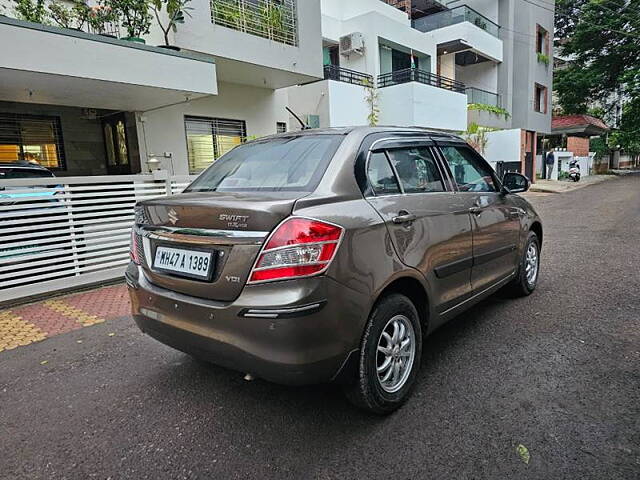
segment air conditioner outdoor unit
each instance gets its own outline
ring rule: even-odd
[[[341,55],[346,56],[353,54],[364,55],[364,39],[362,33],[355,32],[348,35],[340,37],[339,42],[339,51]]]

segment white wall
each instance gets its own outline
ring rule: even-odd
[[[308,115],[318,115],[320,119],[320,128],[367,125],[368,105],[365,100],[365,88],[360,86],[338,81],[326,80],[306,85],[293,87],[286,89],[288,94],[288,105],[303,119]],[[299,129],[298,123],[290,119],[290,127],[293,131]]]
[[[345,20],[371,12],[376,12],[396,22],[404,23],[406,25],[410,26],[410,21],[406,13],[379,0],[320,0],[322,14],[340,20]]]
[[[417,126],[454,131],[464,131],[467,126],[466,107],[467,109],[466,95],[448,90],[424,84],[412,82],[379,89],[380,125]]]
[[[495,167],[495,163],[499,161],[510,162],[520,162],[520,153],[521,129],[510,129],[485,133],[488,140],[483,157]]]
[[[470,87],[474,87],[496,93],[498,92],[498,65],[493,62],[482,62],[473,65],[463,66],[456,66],[456,70],[455,79],[465,83],[466,86]]]
[[[65,31],[48,31],[38,28],[37,24],[29,24],[37,28],[29,28],[21,25],[1,23],[0,28],[0,45],[12,48],[3,48],[0,57],[0,68],[15,70],[98,80],[133,85],[137,85],[211,94],[216,93],[216,79],[215,66],[212,62],[199,61],[177,55],[166,54],[142,49],[127,41],[109,41],[97,35],[86,35],[81,38],[72,35],[58,34]]]
[[[365,95],[366,91],[365,87],[334,81],[328,81],[330,105],[330,127],[366,125],[369,111],[368,105],[365,99]],[[348,105],[348,109],[344,107]]]
[[[141,151],[146,149],[148,154],[155,153],[171,152],[173,156],[173,171],[166,160],[161,159],[164,168],[177,175],[188,174],[187,150],[184,117],[188,115],[227,119],[245,120],[248,136],[264,136],[276,133],[276,122],[288,122],[288,114],[284,108],[286,104],[286,93],[266,89],[219,83],[219,95],[140,114],[144,120],[138,130],[143,132],[140,136]],[[143,152],[143,171],[146,166]]]
[[[291,87],[286,89],[288,97],[288,105],[303,121],[307,115],[318,115],[320,120],[320,127],[325,128],[330,126],[329,87],[330,81],[326,80],[305,85]],[[300,130],[298,122],[291,118],[289,123],[291,130]]]
[[[175,38],[176,44],[183,48],[213,55],[217,57],[269,67],[280,70],[318,77],[322,77],[322,52],[320,6],[317,1],[297,1],[298,35],[298,47],[291,46],[254,35],[241,32],[212,23],[211,16],[210,0],[191,0],[188,6],[192,8],[191,18],[187,18],[184,25],[179,26]]]
[[[498,62],[501,62],[503,58],[503,41],[469,22],[462,22],[434,30],[428,33],[435,38],[437,44],[451,42],[462,39],[474,50],[486,57]]]

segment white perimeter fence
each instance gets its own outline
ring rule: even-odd
[[[179,193],[196,177],[170,177],[165,180],[157,180],[150,174],[121,176],[40,178],[4,180],[0,182],[0,304],[22,298],[114,279],[122,276],[129,258],[130,229],[134,221],[134,206],[137,201]]]

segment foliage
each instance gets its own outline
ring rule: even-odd
[[[185,15],[191,17],[189,11],[194,9],[186,5],[191,1],[189,0],[151,0],[151,6],[158,24],[163,33],[166,46],[170,45],[169,40],[169,31],[177,32],[177,24],[184,24],[185,20]],[[164,24],[160,17],[162,10],[165,10],[167,17],[167,22]]]
[[[72,28],[74,21],[74,17],[72,9],[68,7],[60,1],[55,0],[48,5],[48,14],[50,19],[57,25],[64,28]]]
[[[368,106],[368,112],[367,119],[369,126],[377,126],[379,119],[379,112],[380,112],[378,104],[379,94],[377,87],[369,80],[365,79],[363,83],[365,87],[365,101]]]
[[[90,9],[84,1],[80,0],[73,1],[71,7],[69,7],[64,3],[58,0],[55,0],[48,5],[48,14],[50,19],[57,25],[63,28],[69,28],[82,29],[88,21]]]
[[[530,460],[530,453],[527,447],[522,444],[519,444],[516,448],[517,453],[521,459],[525,464],[529,464]]]
[[[245,22],[244,20],[245,16],[241,10],[239,5],[237,2],[213,1],[213,15],[217,22],[226,25],[233,27],[239,30],[245,30]]]
[[[122,26],[126,28],[128,37],[137,37],[149,33],[152,17],[149,11],[149,5],[148,0],[109,0],[109,4],[115,14],[120,18]]]
[[[248,2],[244,0],[212,0],[212,9],[214,21],[218,24],[274,40],[290,43],[295,34],[294,27],[286,22],[286,16],[292,14],[286,5],[272,0],[264,0]]]
[[[473,23],[478,27],[484,30],[487,30],[487,23],[480,18],[481,17],[476,17]]]
[[[554,85],[564,114],[588,113],[590,107],[596,105],[602,108],[605,119],[614,113],[620,97],[625,100],[620,125],[619,143],[629,154],[636,149],[640,132],[640,10],[636,1],[604,0],[557,0],[556,5],[555,32],[557,46],[561,55],[569,59],[565,68],[555,72]]]
[[[107,25],[117,20],[117,17],[111,7],[104,1],[102,1],[97,5],[89,9],[87,21],[92,31],[96,33],[105,33],[107,29]]]
[[[45,0],[15,0],[15,5],[14,10],[17,17],[19,19],[36,23],[46,24],[47,20],[47,12],[45,4]]]
[[[602,158],[609,154],[610,150],[609,146],[605,138],[598,136],[600,137],[594,137],[590,138],[589,146],[589,150],[595,153],[596,158]]]
[[[466,131],[461,132],[461,136],[466,140],[469,145],[482,155],[484,155],[488,140],[487,133],[500,130],[500,129],[481,126],[476,123],[470,123]]]
[[[549,56],[543,53],[539,52],[537,54],[537,61],[546,65],[547,66],[549,65],[550,61]]]
[[[505,120],[509,118],[510,116],[509,112],[504,108],[493,105],[478,103],[472,103],[467,105],[468,110],[472,110],[485,111],[489,112],[498,116],[504,116]]]

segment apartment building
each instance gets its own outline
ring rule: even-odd
[[[17,19],[13,0],[0,0],[0,45],[12,45],[0,57],[0,161],[31,160],[51,168],[58,175],[111,175],[145,172],[159,168],[175,175],[196,174],[225,152],[247,139],[300,127],[284,108],[288,105],[312,127],[368,124],[373,110],[379,124],[414,125],[451,131],[464,131],[471,122],[487,127],[521,131],[502,136],[519,144],[492,149],[494,159],[520,165],[519,169],[532,177],[542,136],[551,131],[551,90],[550,33],[554,25],[552,0],[462,0],[445,3],[433,0],[190,0],[185,22],[167,33],[168,49],[163,33],[155,22],[142,43],[128,37],[121,18],[111,18],[104,23],[56,25],[48,18],[38,22]],[[102,13],[111,0],[87,0],[93,16]]]
[[[367,86],[377,85],[378,122],[382,124],[411,125],[461,132],[471,124],[502,130],[495,138],[491,151],[492,163],[505,162],[534,178],[536,152],[541,149],[542,138],[551,131],[551,101],[552,81],[551,38],[554,17],[552,0],[457,0],[449,3],[432,0],[321,0],[324,81],[289,88],[289,103],[314,126],[337,126],[367,123],[373,102],[367,100]]]
[[[0,0],[0,45],[7,46],[0,56],[0,162],[23,160],[37,162],[51,169],[58,175],[110,175],[146,172],[159,168],[176,175],[197,173],[234,146],[248,138],[272,134],[287,128],[286,93],[282,88],[322,78],[322,56],[319,3],[310,1],[280,0],[190,0],[184,22],[168,33],[169,49],[159,27],[154,24],[142,43],[137,39],[127,39],[121,19],[111,18],[96,27],[96,21],[77,28],[62,28],[47,18],[40,23],[16,18],[15,3],[9,0]],[[105,7],[93,5],[89,13],[95,16],[104,13]]]

